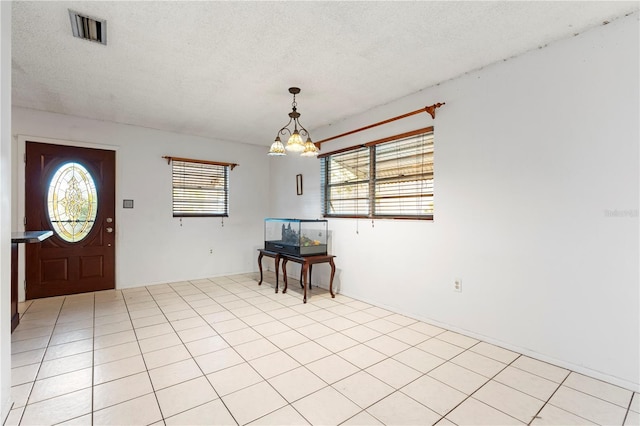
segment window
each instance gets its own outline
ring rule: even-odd
[[[408,218],[419,219],[433,219],[433,128],[431,127],[374,142],[360,146],[325,154],[321,158],[321,175],[323,216],[328,217]]]
[[[359,149],[355,149],[348,152],[328,156],[321,159],[321,170],[322,192],[325,197],[323,201],[323,212],[325,216],[368,216],[370,203],[369,190],[370,162],[369,148],[364,147]]]
[[[203,217],[207,216],[228,217],[229,191],[229,169],[231,165],[210,164],[212,162],[200,162],[196,160],[178,159],[172,158],[173,212],[173,217]]]

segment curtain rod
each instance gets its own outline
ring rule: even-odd
[[[320,149],[321,144],[335,139],[353,134],[362,131],[398,120],[404,118],[424,112],[429,113],[434,120],[435,116],[436,109],[446,104],[444,102],[442,103],[438,103],[404,114],[385,120],[376,123],[357,129],[315,142],[315,145]]]
[[[222,162],[210,161],[206,160],[192,159],[178,157],[166,156],[161,157],[167,159],[167,163],[170,164],[172,160],[187,162],[203,164],[214,165],[225,166],[229,166],[232,171],[239,164],[233,163]]]
[[[373,146],[383,143],[405,138],[425,133],[433,132],[434,128],[432,125],[428,127],[414,130],[391,136],[380,139],[366,143],[348,147],[341,149],[321,154],[316,157],[319,158],[323,158],[328,156],[350,151],[361,148]]]

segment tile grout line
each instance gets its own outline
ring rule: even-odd
[[[409,328],[410,325],[420,322],[421,321],[416,320],[412,323],[408,325],[402,325],[389,320],[386,320],[400,326],[400,327],[394,330],[384,333],[379,336],[367,340],[359,343],[364,345],[377,352],[379,352],[374,348],[373,348],[365,343],[374,340],[380,337],[385,336],[389,338],[409,346],[393,355],[389,355],[380,352],[382,355],[386,355],[384,359],[374,363],[365,368],[359,370],[371,375],[371,373],[366,372],[366,369],[379,364],[387,360],[391,359],[402,364],[403,365],[420,373],[420,376],[403,385],[401,388],[397,388],[372,375],[376,379],[389,386],[395,390],[389,394],[384,396],[380,399],[372,403],[363,409],[359,412],[344,421],[343,423],[351,419],[364,412],[371,416],[382,423],[385,423],[374,415],[368,412],[367,409],[394,394],[399,393],[409,398],[439,416],[441,414],[429,407],[416,400],[410,396],[401,391],[401,389],[418,380],[428,375],[429,372],[450,361],[451,360],[444,359],[434,354],[424,351],[417,346],[436,337],[441,334],[446,333],[444,332],[448,331],[443,329],[443,331],[432,336],[430,336],[416,330],[410,329],[429,338],[422,341],[412,345],[406,342],[399,340],[389,334],[405,328]],[[424,373],[401,361],[394,358],[395,356],[408,350],[414,348],[434,356],[438,358],[442,359],[443,362],[434,367],[430,370]],[[358,324],[362,325],[373,330],[373,329],[365,324],[369,323],[374,322],[389,316],[394,315],[392,314],[381,317],[376,317],[375,319]],[[436,423],[441,421],[445,416],[441,416]],[[355,373],[344,378],[350,377],[358,373]],[[350,398],[345,395],[344,396],[350,400]],[[361,310],[355,312],[361,312]],[[357,405],[354,400],[353,402]],[[338,392],[340,391],[336,389]]]
[[[299,364],[303,368],[315,377],[316,377],[326,385],[321,388],[316,390],[306,395],[304,395],[294,401],[290,402],[276,389],[274,389],[287,403],[287,405],[293,409],[297,413],[306,421],[310,424],[312,424],[310,420],[308,419],[293,406],[294,403],[310,396],[327,388],[331,388],[350,401],[360,408],[356,403],[333,387],[333,384],[328,383],[308,368],[306,364]],[[337,353],[330,349],[325,347],[319,343],[316,342],[317,344],[330,352],[330,354],[313,361],[314,362],[327,358],[334,355],[338,356],[346,362],[353,366],[349,361],[341,357]],[[307,314],[300,312],[296,311],[296,315],[279,319],[274,319],[282,324],[282,319],[292,318],[293,317],[299,315],[309,318],[314,322],[310,325],[320,323],[320,321],[310,318]],[[291,346],[288,348],[281,348],[276,345],[280,351],[290,356],[285,350],[294,347],[299,346],[309,342],[306,342]],[[350,377],[364,370],[354,365],[354,367],[359,370],[339,380],[341,380]],[[259,419],[267,416],[281,409],[282,407],[265,414],[257,419],[251,420],[254,422]],[[295,368],[281,373],[277,375],[270,378],[271,379],[281,376],[300,367]],[[310,312],[316,312],[321,310],[332,313],[326,308],[322,307],[318,307],[318,309]],[[290,328],[291,330],[296,332],[304,336],[304,334],[299,332],[296,328]],[[331,331],[342,334],[340,331],[333,329]],[[311,342],[315,342],[316,339],[310,339],[306,338]],[[269,380],[260,375],[265,381],[269,382]],[[364,411],[362,408],[356,415]],[[269,340],[268,337],[263,335],[263,338]],[[349,419],[347,419],[340,423],[342,424]],[[310,303],[314,303],[311,300]],[[277,333],[278,335],[283,333]],[[305,326],[299,327],[301,328]],[[257,359],[261,357],[255,358]]]
[[[162,408],[158,399],[156,391],[152,381],[147,363],[144,357],[144,354],[140,345],[140,340],[137,334],[136,329],[133,324],[133,320],[130,313],[128,304],[124,292],[123,294],[123,298],[131,324],[132,329],[134,333],[136,339],[136,343],[140,352],[140,356],[145,367],[145,372],[147,373],[147,377],[151,386],[152,392],[159,410],[161,419],[160,419],[164,424],[164,415],[162,411]],[[157,302],[151,293],[145,285],[144,288],[146,293],[151,297],[158,308]],[[132,400],[145,396],[150,394],[144,394],[131,399]],[[113,406],[121,404],[127,401],[123,401]],[[164,312],[160,309],[160,310],[164,316]]]
[[[290,402],[276,389],[272,386],[269,380],[283,375],[295,369],[301,367],[297,367],[291,370],[288,370],[284,372],[278,374],[268,379],[266,378],[259,372],[254,369],[253,369],[263,380],[264,381],[268,383],[275,392],[283,398],[283,400],[287,402],[286,406],[289,406],[296,412],[304,419],[310,423],[311,423],[308,419],[293,406],[293,403],[297,401],[307,397],[328,387],[330,387],[334,389],[335,390],[331,384],[327,383],[321,378],[317,376],[314,372],[309,370],[305,364],[300,364],[300,366],[305,368],[305,370],[312,374],[320,380],[326,385],[319,389],[307,395],[302,396],[298,399],[296,401]],[[273,319],[278,322],[282,323],[282,319],[283,319],[291,318],[298,315],[307,316],[306,314],[296,311],[296,314],[291,316],[292,317],[286,317],[281,319],[275,318]],[[265,417],[281,409],[283,407],[279,407],[272,411],[261,416],[256,419],[253,419],[252,422],[264,417]],[[336,355],[338,354],[332,351],[327,348],[324,348],[332,352],[327,357],[323,357],[318,359],[323,359],[328,357],[332,355]],[[282,352],[288,355],[285,348],[280,348],[280,347],[276,345],[280,352]],[[263,338],[270,341],[267,336],[265,336],[258,332],[262,337]],[[319,307],[316,311],[319,310],[325,310],[326,312],[326,308]],[[292,347],[298,346],[307,343],[307,342],[291,346]],[[352,374],[352,375],[346,376],[348,377],[352,376],[353,374],[357,374],[359,371],[363,371],[361,368],[360,370]],[[300,333],[296,330],[298,329],[291,328],[291,330]],[[253,368],[249,362],[245,358],[245,362],[246,362]],[[243,390],[241,389],[240,389],[233,392],[231,393],[239,392],[237,391]],[[263,311],[264,313],[268,315],[268,312]],[[311,319],[316,323],[318,322],[318,321]],[[333,331],[338,333],[338,331],[334,329]],[[285,306],[285,308],[289,308],[289,306]],[[309,339],[309,341],[313,341],[315,340]],[[248,326],[253,329],[253,326]],[[259,357],[255,359],[258,359],[263,357]],[[350,361],[344,360],[348,363]],[[265,355],[263,356],[268,356],[269,354]],[[345,396],[345,398],[349,399],[349,398]],[[282,333],[278,333],[275,335],[280,334]],[[355,366],[353,366],[357,368],[359,367]],[[242,355],[240,355],[243,359]]]
[[[96,321],[96,312],[95,293],[93,293],[93,308],[92,323],[93,327],[92,334],[92,341],[91,370],[91,385],[92,383],[91,392],[91,424],[94,424],[94,411],[95,405],[94,397],[95,383],[95,341],[96,337],[95,333]]]
[[[545,402],[543,405],[533,417],[531,421],[526,424],[530,425],[535,419],[539,418],[539,416],[540,412],[544,409],[553,397],[558,391],[562,386],[569,376],[570,374],[569,372],[556,388],[554,391]],[[577,416],[582,418],[581,416],[574,414],[576,413],[570,413]],[[556,407],[568,412],[570,412],[559,407]]]
[[[318,392],[327,387],[331,388],[337,392],[343,397],[351,402],[360,409],[357,413],[351,416],[340,423],[341,424],[358,415],[366,411],[367,408],[375,404],[389,396],[398,391],[399,390],[394,388],[394,391],[389,394],[384,396],[379,400],[375,401],[363,409],[359,404],[352,400],[349,396],[345,395],[334,387],[335,383],[329,384],[321,389],[315,391],[308,395],[306,395],[300,398],[301,399]],[[393,357],[380,353],[385,356],[385,358],[368,366],[365,369],[355,365],[353,366],[358,370],[353,373],[341,378],[338,382],[344,380],[357,374],[363,372],[366,374],[372,375],[365,370],[370,367],[374,365],[378,364]],[[379,320],[385,317],[377,317],[369,321],[365,321],[364,323],[359,323],[356,321],[352,321],[356,324],[354,326],[350,327],[340,330],[335,329],[329,326],[327,327],[331,328],[334,333],[338,333],[343,335],[342,331],[362,325],[370,329],[366,324],[367,323]],[[314,362],[328,357],[334,355],[339,357],[351,365],[354,365],[349,361],[337,353],[342,351],[335,352],[329,348],[323,347],[331,352],[329,356],[319,358],[319,359],[314,361]],[[387,333],[379,336],[362,342],[358,341],[356,345],[350,347],[354,347],[360,345],[365,345],[370,349],[376,352],[380,352],[370,346],[366,345],[366,342],[382,336],[386,336],[389,334]],[[388,386],[394,387],[384,382],[374,376],[371,376]],[[343,318],[346,316],[338,314],[333,314],[338,318]],[[319,310],[323,310],[328,312],[333,313],[326,308],[320,307]],[[307,368],[305,364],[301,364],[312,374],[316,375]],[[405,327],[399,324],[393,323],[401,327],[395,330]],[[365,309],[361,309],[360,310],[356,310],[353,312],[360,312]],[[309,340],[315,342],[316,339],[311,339]],[[308,421],[300,412],[299,414]],[[390,336],[387,336],[395,340],[397,340]],[[317,323],[320,321],[313,320]],[[299,346],[300,345],[295,345],[292,347]],[[303,315],[308,317],[308,315],[302,314]],[[319,379],[324,382],[322,378]],[[292,403],[288,404],[292,406]],[[429,340],[428,338],[424,341]],[[348,350],[349,348],[343,349]],[[315,310],[311,312],[316,312]],[[385,316],[390,316],[390,314]],[[323,345],[317,343],[321,346]],[[371,414],[367,412],[367,414]],[[409,346],[414,347],[415,346]]]
[[[463,403],[470,398],[481,389],[488,383],[495,379],[495,377],[503,371],[510,366],[518,359],[523,355],[518,354],[518,356],[509,363],[507,364],[499,371],[491,377],[477,389],[470,394],[462,401],[446,413],[443,417],[444,418],[452,412]],[[521,421],[513,416],[507,413],[480,400],[476,400],[506,415],[519,421]],[[479,341],[468,349],[468,350],[480,343]],[[514,389],[516,391],[524,393],[524,392]]]
[[[24,415],[29,405],[29,399],[30,399],[36,384],[38,375],[42,366],[45,357],[49,347],[49,344],[52,338],[56,325],[64,304],[66,297],[64,297],[60,306],[54,322],[54,326],[52,330],[46,345],[44,348],[45,350],[39,363],[39,365],[33,380],[31,388],[27,397],[25,401],[25,406],[20,408],[22,408],[22,412],[20,416],[19,420],[17,424],[19,425],[23,422]],[[25,315],[28,310],[35,302],[34,300],[29,306],[25,312]]]
[[[231,417],[239,424],[239,423],[235,417],[231,412],[222,398],[222,397],[215,388],[208,377],[204,372],[201,367],[196,360],[195,357],[186,345],[186,344],[180,336],[172,323],[172,321],[167,318],[162,308],[160,308],[168,322],[171,327],[172,328],[191,357],[190,359],[193,360],[196,365],[202,374],[202,377],[204,377],[212,388],[215,393]],[[229,349],[234,347],[228,343],[202,316],[202,315],[193,308],[189,302],[189,301],[185,300],[183,296],[179,294],[171,284],[167,284],[171,287],[172,291],[186,303],[189,305],[190,309],[193,309],[197,316],[201,319],[219,336],[225,341],[225,343],[229,345]],[[197,286],[190,282],[190,285],[196,287],[199,291],[207,296],[211,300],[219,304],[219,303],[210,296],[203,291]],[[194,407],[186,410],[175,414],[171,417],[181,414],[194,408]],[[173,386],[183,383],[185,383],[190,380],[188,380],[172,385]],[[213,401],[208,401],[204,403],[197,406],[200,406],[206,404]],[[228,313],[230,311],[222,305],[221,305]],[[241,357],[241,355],[236,352],[236,354]],[[163,421],[165,419],[163,414]],[[235,317],[239,320],[240,318]],[[153,297],[155,301],[155,297],[151,296]],[[171,365],[170,363],[166,365]],[[218,352],[214,351],[212,352]],[[178,361],[176,362],[182,362]]]
[[[204,372],[201,367],[196,360],[194,356],[186,345],[186,344],[177,332],[171,321],[167,319],[169,324],[176,334],[191,357],[191,358],[198,368],[217,396],[229,414],[238,425],[239,423],[234,415],[230,411],[222,397],[215,388],[208,377]],[[190,306],[198,316],[200,318],[218,335],[217,331],[200,315],[200,313],[195,310],[188,301],[185,300],[183,296],[182,296],[176,292],[177,295]],[[175,413],[172,417],[183,413],[193,409],[193,407],[179,413]],[[204,294],[207,294],[198,287],[191,283],[195,287]],[[199,406],[213,402],[211,401],[207,401]],[[207,295],[211,300],[217,303],[211,296]],[[172,287],[171,287],[174,291],[176,290]],[[163,422],[165,419],[163,415]],[[180,382],[185,383],[186,382]]]
[[[250,421],[250,423],[265,417],[281,409],[286,406],[290,407],[304,419],[311,424],[311,422],[301,413],[293,406],[293,402],[290,402],[272,385],[266,377],[265,377],[250,364],[249,360],[245,359],[242,355],[238,353],[238,354],[249,366],[254,371],[262,378],[264,382],[265,382],[286,402],[286,405],[282,407],[279,407],[257,418]],[[235,393],[247,388],[256,385],[254,384],[255,385],[250,385],[244,388],[240,389],[237,390],[227,395],[229,395]],[[292,370],[288,370],[270,378],[272,379],[279,376],[283,375]],[[288,355],[284,349],[274,344],[279,350],[279,351],[284,353]],[[259,332],[255,331],[262,336],[261,337],[269,341],[270,341],[267,336],[265,336]],[[229,412],[233,415],[224,402],[224,401],[220,395],[220,398],[225,406]],[[315,374],[307,369],[305,365],[301,363],[301,367],[305,367],[305,369],[315,376]],[[272,317],[275,321],[282,323],[281,319],[276,318]],[[324,388],[331,385],[325,383],[320,377],[319,379],[323,382],[328,386],[322,387]],[[267,315],[272,316],[265,311],[261,311]],[[254,327],[248,324],[247,324],[249,328],[253,329]],[[298,400],[299,400],[309,395],[305,395],[305,396],[299,398]],[[284,308],[288,308],[288,306],[283,305]],[[304,314],[298,313],[295,315],[302,315]],[[259,357],[254,359],[257,359],[262,358],[263,356]],[[272,299],[271,299],[274,303],[276,301]],[[292,327],[291,330],[295,330]],[[267,354],[266,356],[270,355],[271,354]],[[239,319],[242,321],[241,317]],[[283,308],[279,308],[277,309],[281,309]],[[226,368],[230,368],[232,367],[228,367]],[[213,384],[211,384],[212,386],[213,388]],[[239,424],[239,422],[235,421]],[[313,394],[314,392],[310,393]],[[226,306],[225,309],[227,309]],[[233,347],[233,345],[230,346]],[[285,319],[287,318],[282,318]],[[300,367],[295,367],[298,368]],[[214,389],[215,391],[215,386]],[[235,420],[235,415],[234,418]]]
[[[447,386],[459,392],[463,392],[447,383],[444,382],[435,377],[429,376],[429,372],[433,371],[441,366],[451,362],[452,364],[457,366],[472,373],[477,374],[487,379],[487,381],[472,393],[467,395],[461,402],[457,404],[441,417],[438,422],[442,421],[445,417],[472,396],[476,392],[483,387],[513,363],[520,355],[507,364],[471,350],[474,347],[478,345],[482,341],[478,341],[468,348],[461,347],[452,343],[437,338],[437,336],[445,333],[450,330],[443,329],[445,330],[433,336],[429,336],[429,338],[409,347],[421,350],[417,346],[434,338],[445,343],[458,347],[464,350],[448,359],[444,359],[439,356],[427,351],[423,351],[444,361],[415,379],[405,384],[402,388],[396,389],[393,393],[399,392],[428,409],[439,415],[436,411],[402,391],[401,389],[417,381],[426,376]],[[474,354],[485,357],[494,361],[504,364],[506,365],[492,376],[493,377],[488,377],[469,369],[462,365],[457,364],[451,360],[468,351]],[[414,368],[399,360],[395,360],[410,368]],[[408,348],[398,353],[402,353],[410,348]],[[502,411],[490,406],[490,407],[502,412]],[[396,359],[392,356],[387,358]],[[388,336],[387,332],[386,336],[393,338],[392,336]],[[383,361],[381,361],[372,365],[375,365]],[[503,414],[513,417],[506,413]],[[420,322],[417,319],[416,322]]]
[[[255,419],[250,420],[250,423],[265,417],[281,409],[286,406],[290,407],[304,419],[308,422],[310,423],[308,419],[294,407],[293,408],[293,403],[288,401],[269,381],[270,380],[265,377],[250,364],[249,360],[245,359],[242,355],[238,353],[239,356],[248,364],[250,368],[258,374],[270,387],[275,392],[286,402],[286,405],[282,407],[279,407]],[[285,372],[283,372],[270,378],[272,379],[293,370],[289,370]],[[239,389],[229,394],[230,395],[234,393],[255,385],[256,384],[254,384],[241,389]],[[255,331],[264,339],[270,341],[267,336],[265,336],[259,332]],[[227,404],[223,401],[221,395],[220,398],[227,409],[231,414],[233,417],[233,415],[226,405]],[[280,351],[286,353],[284,349],[277,346],[278,345],[273,345],[276,346],[279,350]],[[282,322],[281,320],[273,317],[274,321]],[[245,322],[248,326],[250,328],[253,330],[254,327],[250,325]],[[269,316],[268,312],[264,311],[261,309],[262,312]],[[284,309],[285,308],[289,307],[283,305]],[[271,299],[274,303],[276,301],[272,299]],[[240,320],[244,322],[241,317]],[[267,354],[266,356],[270,355],[271,354]],[[262,357],[258,357],[257,359],[261,358]],[[277,309],[281,309],[283,308],[279,308]],[[221,336],[223,339],[225,338]],[[303,365],[301,364],[301,366],[305,366]],[[213,388],[213,384],[211,384],[212,386]],[[235,421],[239,424],[239,422]],[[302,399],[303,397],[299,398]],[[227,309],[226,306],[225,309]],[[233,345],[230,346],[233,347]],[[251,305],[254,306],[256,305]],[[232,367],[227,367],[230,368]],[[215,391],[215,386],[214,389]],[[235,415],[234,418],[235,420]]]
[[[625,415],[622,422],[622,426],[623,425],[627,424],[625,423],[628,417],[631,410],[631,404],[632,404],[635,392],[632,392],[629,401]]]
[[[372,406],[384,399],[398,392],[407,397],[436,414],[440,417],[436,423],[442,421],[446,416],[448,414],[452,411],[458,406],[468,399],[472,395],[467,395],[462,401],[450,410],[444,415],[442,415],[426,405],[409,395],[405,393],[400,390],[407,386],[419,380],[424,377],[428,377],[441,383],[451,388],[460,392],[459,390],[441,381],[434,377],[428,375],[428,373],[451,361],[455,357],[469,350],[470,348],[465,349],[465,347],[463,351],[449,359],[444,359],[436,355],[426,351],[423,351],[438,358],[442,359],[443,362],[434,367],[428,371],[423,374],[420,370],[421,375],[413,380],[407,383],[400,388],[395,390],[388,395],[368,406],[362,411],[365,411]],[[414,345],[410,345],[410,347],[396,354],[397,355],[411,348],[414,348],[422,351],[422,349],[418,348],[418,345],[437,337],[439,335],[444,333],[449,330],[444,331],[433,336],[429,336],[429,338],[421,342]],[[395,360],[406,366],[413,369],[414,368],[406,364],[399,360]],[[366,368],[369,368],[374,365],[377,365],[385,360],[379,361]],[[469,371],[473,373],[478,374],[473,371],[468,369],[463,366],[458,366]],[[373,416],[377,420],[383,423],[382,421],[372,414],[367,412],[368,414]],[[395,359],[393,356],[389,356],[384,359]],[[393,338],[386,333],[382,335],[387,337]],[[392,386],[387,383],[383,382],[389,386]],[[472,346],[472,347],[479,343],[478,342]],[[442,341],[448,343],[450,342]],[[458,364],[453,363],[456,365]],[[372,340],[374,339],[369,339]],[[362,343],[365,344],[367,343]],[[453,345],[456,346],[458,345]]]
[[[588,396],[599,400],[608,404],[616,406],[624,409],[628,411],[635,391],[624,388],[620,388],[624,390],[631,392],[631,399],[627,407],[621,405],[617,403],[602,398],[598,396],[580,389],[565,384],[564,386],[567,388]],[[609,383],[592,377],[584,376],[590,379],[596,380],[606,384],[613,385]],[[573,373],[581,375],[581,373],[578,373],[572,370],[566,370],[570,372],[567,376],[567,378]]]
[[[349,364],[353,365],[351,362],[343,357],[338,353],[359,345],[363,345],[372,350],[385,356],[385,358],[370,365],[364,368],[355,365],[353,366],[359,370],[342,378],[336,382],[328,385],[360,409],[358,412],[341,422],[340,425],[355,417],[363,413],[370,415],[377,420],[380,421],[377,417],[366,411],[367,409],[388,397],[400,391],[393,386],[372,375],[366,369],[379,364],[389,359],[395,359],[392,357],[411,348],[415,348],[418,344],[411,345],[394,355],[389,356],[368,345],[367,342],[374,340],[380,337],[385,336],[404,344],[408,344],[388,334],[407,327],[397,323],[389,321],[400,327],[389,332],[380,334],[381,335],[363,341],[355,340],[357,344],[338,352],[334,352],[329,349],[333,354],[339,357]],[[361,372],[363,372],[370,375],[384,384],[394,389],[392,392],[371,403],[367,407],[363,408],[357,403],[334,387],[334,384],[351,377]],[[333,329],[333,332],[344,335],[343,331],[354,328],[359,326],[363,326],[374,331],[377,331],[366,324],[383,319],[386,317],[393,315],[393,312],[391,314],[375,318],[368,321],[361,322],[353,321],[356,325],[341,330]],[[426,373],[422,373],[422,375],[408,383],[405,386],[426,375]],[[417,332],[429,338],[422,342],[429,340],[435,336],[428,336],[423,333]],[[362,312],[368,308],[363,309],[357,309],[352,313]],[[398,360],[395,360],[410,368],[414,368]],[[343,319],[346,316],[338,314],[336,316]],[[325,308],[320,308],[332,313],[334,313]],[[424,407],[432,411],[430,407]],[[419,321],[414,320],[414,323]],[[425,406],[423,405],[417,401],[420,405]],[[423,343],[421,342],[417,344]],[[323,357],[322,359],[327,357]]]

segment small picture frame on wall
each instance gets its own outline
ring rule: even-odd
[[[297,195],[302,195],[303,193],[303,181],[302,174],[297,174],[296,177],[296,191]]]

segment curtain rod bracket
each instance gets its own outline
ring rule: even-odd
[[[444,103],[437,103],[430,106],[426,106],[425,109],[425,111],[431,115],[432,119],[436,119],[435,118],[436,109],[446,104]]]

